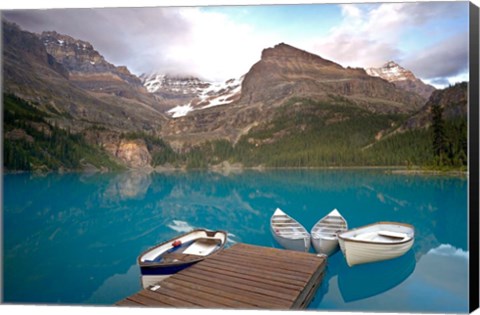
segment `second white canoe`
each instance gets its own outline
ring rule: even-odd
[[[331,255],[337,251],[339,247],[338,244],[338,234],[343,232],[347,230],[348,228],[346,220],[344,219],[337,209],[335,209],[318,221],[313,227],[311,231],[311,241],[314,248],[316,252],[322,254]]]

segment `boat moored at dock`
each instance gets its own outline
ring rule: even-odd
[[[414,240],[414,227],[408,224],[393,222],[380,222],[357,228],[340,233],[338,237],[340,247],[349,266],[391,259],[404,255],[413,246]]]
[[[219,252],[224,248],[227,238],[227,233],[223,231],[211,231],[203,229],[196,229],[153,247],[142,253],[138,258],[138,265],[140,266],[142,286],[146,288],[198,262],[203,260],[207,257]]]
[[[334,253],[339,249],[338,242],[338,234],[343,232],[347,230],[348,228],[347,222],[342,216],[336,208],[324,217],[319,220],[313,227],[311,231],[311,241],[314,248],[317,253],[325,254],[330,255]]]
[[[289,216],[284,212],[281,209],[277,208],[270,220],[270,225],[272,234],[275,240],[284,248],[292,250],[308,252],[310,248],[310,235],[306,229],[298,222],[294,219]]]

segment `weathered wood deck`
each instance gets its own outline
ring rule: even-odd
[[[116,303],[119,306],[134,306],[192,308],[284,309],[305,309],[312,299],[323,278],[326,266],[326,257],[313,254],[243,244],[239,243],[176,274],[159,283],[159,288],[155,290],[145,289]]]

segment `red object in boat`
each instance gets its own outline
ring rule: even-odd
[[[174,247],[178,247],[183,243],[179,240],[177,240],[173,242],[172,245]]]

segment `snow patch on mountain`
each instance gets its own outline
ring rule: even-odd
[[[190,103],[185,105],[180,105],[173,108],[167,111],[167,113],[171,115],[174,118],[182,117],[186,115],[193,110],[194,110]]]
[[[144,85],[148,92],[160,95],[186,95],[190,96],[190,102],[178,105],[165,112],[175,118],[182,117],[195,110],[199,110],[232,103],[240,97],[243,76],[239,78],[228,80],[224,82],[207,82],[191,76],[171,76],[163,74],[152,74],[140,76]]]

